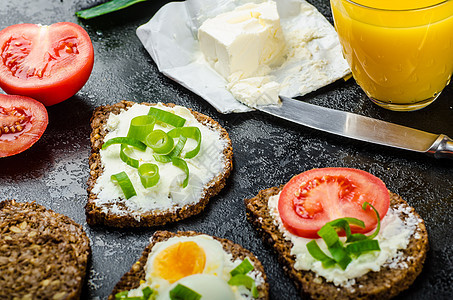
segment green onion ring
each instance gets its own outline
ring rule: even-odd
[[[371,239],[375,238],[378,234],[380,230],[380,216],[378,212],[374,207],[373,205],[372,205],[368,202],[364,202],[362,206],[362,209],[365,210],[367,206],[370,206],[374,211],[376,215],[377,219],[377,224],[375,232],[371,235],[367,237],[370,239]]]
[[[380,250],[379,244],[377,240],[369,239],[365,239],[367,240],[361,240],[347,245],[346,248],[347,252],[357,256],[361,255],[363,252],[374,251]]]
[[[327,223],[328,224],[335,228],[341,229],[345,231],[347,239],[346,242],[351,242],[360,240],[367,239],[367,236],[363,234],[358,233],[352,234],[351,231],[350,224],[356,225],[362,228],[366,228],[364,222],[358,219],[346,217],[344,218],[337,219]]]
[[[181,127],[185,124],[186,120],[183,118],[173,113],[153,107],[150,107],[148,114],[149,115],[153,116],[158,120],[167,124],[171,125],[175,127]]]
[[[131,151],[129,147],[127,145],[123,144],[122,144],[120,150],[120,159],[128,165],[134,168],[138,168],[139,166],[139,162],[138,160],[131,157],[126,153]]]
[[[127,174],[124,171],[119,173],[111,175],[111,180],[118,183],[126,198],[127,199],[131,198],[131,197],[136,195],[136,192],[131,181],[130,180]]]
[[[177,284],[169,293],[170,299],[174,300],[178,300],[182,299],[187,300],[197,300],[201,299],[201,295],[189,288],[181,284]]]
[[[185,136],[181,135],[180,134],[178,142],[170,154],[171,157],[175,157],[179,156],[182,151],[187,140],[187,138]]]
[[[336,264],[336,261],[325,254],[320,248],[316,241],[317,240],[311,240],[306,246],[311,256],[317,260],[321,261],[324,268],[328,268],[331,267]]]
[[[231,276],[234,276],[238,274],[242,274],[244,275],[253,270],[254,268],[254,267],[251,263],[248,258],[246,258],[237,266],[230,272]]]
[[[129,129],[127,136],[133,138],[134,138],[142,142],[145,142],[145,140],[148,134],[153,131],[156,120],[153,116],[145,115],[134,117],[131,121]]]
[[[144,300],[149,300],[150,296],[155,292],[149,287],[146,287],[143,289],[142,290]]]
[[[158,162],[163,163],[167,163],[171,162],[171,157],[168,155],[159,155],[155,154],[154,156],[153,154],[154,159]]]
[[[111,139],[110,139],[102,145],[102,149],[104,149],[114,144],[120,144],[132,146],[142,151],[146,151],[146,145],[139,140],[131,137],[116,137]]]
[[[229,286],[230,285],[236,286],[240,286],[242,285],[252,291],[252,294],[254,298],[258,298],[258,291],[256,285],[255,280],[249,276],[242,274],[238,274],[234,276],[228,281]]]
[[[365,226],[364,222],[355,218],[342,218],[331,221],[325,224],[317,233],[325,242],[329,251],[332,255],[333,259],[326,255],[318,246],[316,240],[309,241],[306,246],[308,251],[312,256],[314,258],[322,262],[324,269],[333,266],[336,262],[344,271],[352,260],[349,254],[355,255],[356,257],[360,256],[363,252],[374,251],[379,251],[380,249],[378,240],[372,240],[379,233],[380,227],[380,216],[376,209],[368,202],[364,202],[361,209],[365,210],[368,205],[373,209],[377,217],[377,226],[375,231],[372,235],[368,236],[359,233],[351,234],[350,224],[364,228]],[[339,238],[337,231],[339,228],[345,231],[347,238],[345,242],[346,248]]]
[[[195,148],[188,152],[187,151],[186,155],[183,157],[189,159],[194,157],[199,153],[201,145],[201,139],[202,137],[200,129],[197,127],[188,126],[190,127],[181,127],[175,128],[168,132],[168,136],[175,138],[182,135],[183,136],[193,139],[197,142],[197,146]]]
[[[162,130],[154,130],[147,135],[146,138],[145,142],[147,146],[151,148],[155,153],[162,154],[166,154],[170,153],[173,149],[174,145],[174,140]]]
[[[158,165],[150,163],[146,163],[141,165],[138,168],[139,175],[142,183],[145,188],[148,188],[153,186],[157,184],[160,178]]]
[[[186,161],[181,158],[177,157],[173,157],[172,160],[171,159],[173,165],[183,170],[186,175],[186,177],[183,182],[183,188],[187,187],[189,179],[189,169],[187,164]]]

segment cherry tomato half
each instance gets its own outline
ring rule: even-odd
[[[21,152],[27,149],[37,142],[44,132],[48,124],[48,115],[45,106],[41,103],[31,98],[22,96],[8,95],[0,94],[0,157],[7,157]]]
[[[351,217],[364,221],[366,227],[363,229],[356,226],[351,226],[352,232],[366,233],[375,228],[377,224],[377,218],[375,212],[368,206],[366,210],[362,209],[363,202],[369,202],[374,206],[382,219],[386,215],[390,202],[389,193],[385,185],[380,179],[369,173],[361,170],[346,168],[321,168],[307,171],[292,178],[284,187],[279,197],[278,210],[285,228],[295,235],[307,238],[318,238],[317,231],[328,222],[338,218]]]
[[[91,41],[86,31],[78,25],[70,22],[62,22],[47,26],[32,24],[18,24],[10,26],[0,31],[0,86],[6,93],[10,94],[27,96],[37,100],[48,106],[61,102],[69,98],[79,91],[87,81],[91,73],[94,62],[94,53]]]

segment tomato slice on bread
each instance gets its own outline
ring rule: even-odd
[[[55,104],[70,98],[82,88],[90,76],[94,62],[94,50],[89,36],[83,28],[76,24],[68,22],[60,22],[48,26],[33,24],[18,24],[10,26],[0,31],[0,87],[9,94],[28,96],[41,102],[47,106]]]
[[[41,103],[31,98],[22,96],[8,95],[0,94],[0,157],[7,157],[21,152],[27,149],[37,142],[44,132],[48,124],[48,115],[45,106]]]
[[[284,187],[280,194],[278,205],[278,210],[282,221],[286,229],[295,235],[306,238],[319,238],[317,231],[328,222],[338,218],[351,217],[364,221],[366,228],[351,227],[352,232],[366,233],[375,228],[377,224],[376,213],[368,206],[366,210],[362,209],[363,202],[369,202],[374,206],[382,219],[387,213],[390,202],[389,193],[385,185],[380,179],[369,173],[361,170],[348,168],[320,168],[304,172],[292,178]]]

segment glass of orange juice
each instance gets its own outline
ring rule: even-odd
[[[450,81],[453,71],[453,0],[330,0],[335,25],[343,50],[343,54],[348,62],[356,81],[374,103],[391,110],[402,111],[409,111],[422,108],[433,102]]]

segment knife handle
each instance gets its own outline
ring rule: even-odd
[[[432,155],[436,158],[448,158],[453,159],[453,140],[451,139],[447,136],[443,134],[440,134],[439,136],[433,144],[428,150],[427,153]]]

